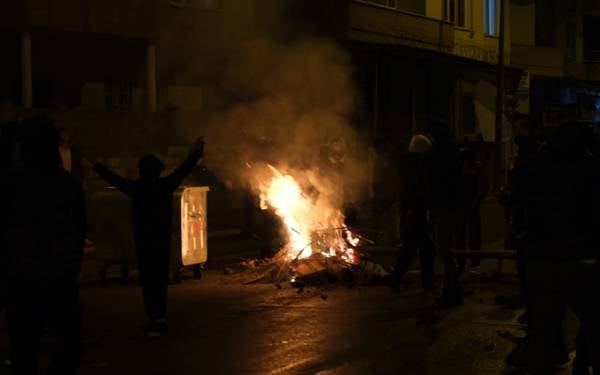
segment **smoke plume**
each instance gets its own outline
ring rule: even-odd
[[[270,164],[302,180],[312,189],[348,200],[356,201],[361,196],[367,176],[365,148],[351,125],[356,105],[356,91],[353,80],[353,73],[349,54],[332,41],[320,39],[303,40],[288,46],[271,40],[262,39],[249,43],[236,54],[222,71],[221,87],[237,100],[227,111],[213,115],[202,128],[207,142],[206,166],[223,180],[256,188],[265,164]]]

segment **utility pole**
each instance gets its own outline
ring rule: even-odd
[[[495,188],[499,189],[504,181],[502,177],[503,159],[504,150],[503,149],[503,128],[505,92],[505,6],[505,0],[499,0],[499,37],[497,72],[497,88],[496,107],[495,130]]]

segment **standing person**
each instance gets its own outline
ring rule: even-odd
[[[537,123],[529,114],[517,114],[512,118],[514,142],[517,148],[517,154],[509,171],[509,186],[506,193],[501,197],[510,223],[512,241],[516,250],[517,260],[517,269],[519,280],[519,287],[525,309],[518,319],[520,323],[525,324],[529,323],[529,297],[530,293],[527,281],[529,274],[530,242],[525,239],[527,217],[525,205],[526,201],[517,198],[523,195],[526,184],[520,183],[529,172],[532,163],[539,159],[541,153],[544,148],[540,138]],[[518,345],[510,352],[505,361],[508,366],[524,368],[528,366],[528,357],[527,348],[529,341],[529,327],[527,327],[526,334],[522,345]],[[553,353],[552,357],[557,366],[569,362],[569,355],[562,334],[560,325],[555,328],[560,332],[553,344]]]
[[[393,242],[397,241],[395,229],[391,231],[383,223],[395,221],[389,211],[395,211],[391,208],[397,203],[398,195],[398,163],[400,150],[402,150],[402,142],[391,138],[387,138],[378,142],[377,147],[377,156],[375,160],[373,174],[372,188],[375,193],[373,197],[370,227],[373,231],[373,238],[375,241],[379,240],[381,234],[387,231],[392,232],[391,237]]]
[[[415,135],[411,140],[409,147],[409,154],[400,160],[399,178],[400,230],[402,243],[400,256],[394,269],[392,289],[396,291],[402,278],[408,269],[418,250],[421,260],[421,270],[422,286],[425,291],[430,291],[433,287],[435,247],[429,233],[427,218],[427,206],[429,189],[427,171],[427,160],[425,154],[431,150],[432,145],[429,139],[423,135]]]
[[[432,123],[430,130],[433,146],[431,157],[430,172],[431,196],[430,202],[431,216],[434,232],[434,238],[437,252],[444,266],[444,282],[439,307],[446,308],[461,304],[463,300],[462,290],[459,284],[459,278],[456,260],[452,252],[462,181],[462,168],[459,155],[450,142],[450,133],[447,124],[437,121]]]
[[[533,374],[553,374],[556,361],[556,343],[561,341],[561,329],[566,309],[570,307],[580,320],[584,333],[581,337],[586,345],[579,345],[580,351],[585,348],[595,374],[600,372],[600,290],[596,287],[600,281],[600,236],[598,232],[600,201],[597,195],[600,188],[600,166],[595,158],[589,155],[590,129],[580,123],[566,123],[561,125],[551,137],[542,153],[531,161],[515,178],[515,201],[523,210],[523,230],[518,234],[526,245],[527,271],[525,278],[528,295],[529,323],[529,364]]]
[[[147,335],[151,337],[158,337],[165,334],[167,326],[166,315],[170,250],[173,194],[183,180],[192,170],[203,154],[204,142],[200,137],[190,154],[173,173],[164,178],[160,177],[164,167],[160,159],[152,155],[144,156],[138,164],[140,179],[136,180],[129,180],[121,177],[111,171],[105,166],[98,163],[94,163],[94,170],[103,178],[131,199],[133,228],[136,253],[143,293],[143,298],[147,316],[149,320],[146,330]]]
[[[537,125],[534,119],[528,115],[524,114],[516,114],[513,119],[513,128],[514,142],[517,148],[517,155],[513,162],[509,172],[509,187],[507,193],[502,197],[502,201],[506,206],[507,215],[510,222],[512,232],[511,237],[515,237],[514,244],[517,254],[517,270],[519,278],[520,291],[523,299],[526,310],[519,319],[523,323],[527,322],[528,293],[526,284],[527,266],[527,247],[525,241],[520,241],[516,238],[519,234],[524,232],[525,218],[524,207],[513,198],[520,193],[518,190],[522,186],[517,186],[516,180],[522,175],[529,165],[538,155],[540,147],[536,134]]]
[[[56,341],[55,354],[46,373],[60,375],[75,374],[82,354],[81,339],[81,312],[77,279],[80,270],[86,227],[86,219],[83,193],[79,182],[61,167],[60,155],[58,151],[58,135],[50,120],[43,118],[25,120],[22,147],[23,166],[7,175],[0,185],[0,226],[3,249],[3,269],[7,283],[7,317],[12,366],[15,374],[37,374],[39,349],[43,326],[47,325]]]
[[[488,184],[484,174],[484,169],[483,164],[479,158],[479,145],[469,143],[461,152],[463,163],[463,180],[461,196],[461,206],[459,210],[459,225],[456,242],[456,248],[462,250],[467,250],[467,243],[470,251],[481,251],[481,201],[488,191]],[[459,272],[463,273],[466,269],[466,257],[462,256],[458,258],[459,268]],[[471,259],[471,268],[476,271],[480,266],[480,258],[474,255]]]

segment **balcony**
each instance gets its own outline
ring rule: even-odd
[[[348,3],[345,15],[347,19],[347,27],[345,31],[345,36],[347,40],[380,44],[401,45],[438,51],[452,53],[454,45],[454,26],[449,23],[417,14],[410,13],[361,1],[355,0]]]
[[[58,31],[104,33],[135,37],[150,37],[156,35],[159,29],[159,20],[164,8],[168,7],[168,2],[160,0],[81,0],[77,1],[69,0],[24,0],[17,5],[4,4],[0,6],[0,24],[3,24],[5,29],[11,29],[18,31],[24,28],[43,28]]]
[[[561,48],[542,47],[518,44],[511,45],[511,63],[515,66],[527,70],[534,75],[557,77],[563,77],[565,73],[565,61],[564,52]]]
[[[399,45],[451,53],[454,45],[454,28],[452,24],[418,14],[409,12],[377,3],[357,0],[303,0],[297,2],[290,12],[297,21],[303,25],[305,29],[310,28],[315,33],[328,36],[333,36],[341,41],[360,42],[385,45]]]

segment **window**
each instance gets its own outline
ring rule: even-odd
[[[125,83],[105,83],[105,106],[107,109],[118,110],[123,110],[127,111],[132,109],[133,99],[133,85]]]
[[[467,27],[466,20],[466,0],[446,0],[446,5],[444,10],[445,14],[445,19],[446,21],[454,23],[456,27],[464,28]]]
[[[544,6],[535,6],[535,40],[536,46],[551,47],[556,47],[557,41],[557,32],[556,13],[555,0],[544,0]]]
[[[185,7],[203,9],[214,10],[219,8],[219,0],[171,0],[170,2],[172,6]]]
[[[499,0],[484,0],[484,31],[486,35],[495,36],[499,35]]]

